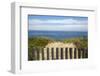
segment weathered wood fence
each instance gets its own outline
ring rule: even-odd
[[[79,59],[83,58],[81,59],[88,58],[88,49],[86,48],[80,48],[82,49],[78,48],[71,48],[65,47],[67,48],[60,48],[62,47],[58,48],[60,47],[52,48],[54,47],[50,48],[52,47],[48,48],[41,48],[37,47],[39,48],[33,48],[33,54],[32,54],[34,58],[34,60],[51,60],[64,59]]]

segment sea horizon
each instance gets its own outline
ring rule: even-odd
[[[28,36],[29,38],[36,37],[46,37],[56,39],[61,39],[72,38],[83,37],[87,38],[88,36],[88,32],[86,31],[49,31],[48,29],[48,31],[34,30],[29,30],[28,32]]]

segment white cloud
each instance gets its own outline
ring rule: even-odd
[[[61,25],[57,26],[53,25],[52,26],[48,25],[41,25],[43,26],[39,25],[35,25],[33,26],[29,26],[29,30],[42,30],[40,31],[44,30],[47,31],[45,30],[54,31],[87,31],[88,30],[87,25],[80,25],[82,26],[78,25],[73,25],[75,26],[71,25],[67,26],[65,25]]]
[[[51,31],[49,30],[53,31],[51,30],[60,31],[87,31],[88,29],[88,21],[84,20],[81,20],[69,19],[55,20],[44,20],[34,19],[30,19],[29,22],[29,30],[47,30]]]
[[[87,23],[86,19],[85,21],[72,19],[68,19],[56,20],[44,20],[34,19],[30,19],[29,21],[29,25],[39,24],[43,25],[41,24],[62,24],[66,25],[64,24],[69,25],[73,25],[77,24],[78,25],[82,25],[87,24]]]

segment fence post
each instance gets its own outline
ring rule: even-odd
[[[55,47],[57,48],[53,47],[52,48],[50,47],[44,48],[36,47],[38,48],[33,48],[33,54],[32,52],[33,58],[33,60],[49,60],[62,59],[77,59],[84,58],[88,58],[88,52],[87,48],[80,48],[82,49],[78,48],[74,48],[60,47]]]
[[[74,59],[74,48],[72,48],[72,59]]]
[[[63,48],[61,48],[61,59],[63,59]]]
[[[63,47],[63,59],[65,59],[65,47]]]
[[[34,53],[33,51],[34,54],[33,55],[33,59],[36,60],[37,56],[36,58],[37,55],[35,54],[37,54],[35,48],[33,48]]]
[[[52,47],[54,48],[54,60],[56,60],[56,47]]]
[[[44,60],[47,60],[47,51],[45,47],[44,50]]]
[[[40,50],[39,55],[39,60],[42,60],[42,48],[39,48],[39,52]]]
[[[52,60],[54,60],[54,48],[51,48]]]
[[[80,58],[83,58],[83,54],[82,56],[83,52],[81,47],[80,51],[80,55],[81,53]]]
[[[33,48],[33,53],[32,51],[33,55],[32,53],[33,59],[34,60],[36,60],[37,56],[36,53],[37,55],[35,48]]]
[[[68,52],[67,55],[69,60],[70,58],[70,52],[69,47],[67,51]]]
[[[50,52],[49,48],[45,48],[47,49],[47,54],[46,52],[47,56],[47,60],[49,60],[49,50]]]
[[[52,56],[51,51],[52,50],[49,46],[49,60],[52,60]]]
[[[59,51],[57,46],[56,51],[56,59],[59,59]]]
[[[88,58],[88,50],[89,49],[85,48],[85,58]]]
[[[42,60],[44,60],[44,48],[41,48],[42,54]]]
[[[72,59],[72,48],[69,48],[70,59]]]
[[[78,49],[76,47],[76,59],[78,59]]]
[[[74,59],[76,59],[76,48],[74,48]]]
[[[68,48],[65,48],[65,59],[68,59]]]
[[[61,59],[61,51],[59,47],[58,48],[58,53],[59,51],[58,55],[58,59]]]

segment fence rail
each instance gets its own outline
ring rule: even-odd
[[[39,48],[33,48],[32,52],[33,60],[51,60],[64,59],[79,59],[83,58],[81,59],[88,58],[88,49],[86,48],[66,48],[68,47],[64,48],[58,48],[60,47],[52,48],[54,47],[50,48],[51,47],[47,48],[41,48],[37,47]]]

